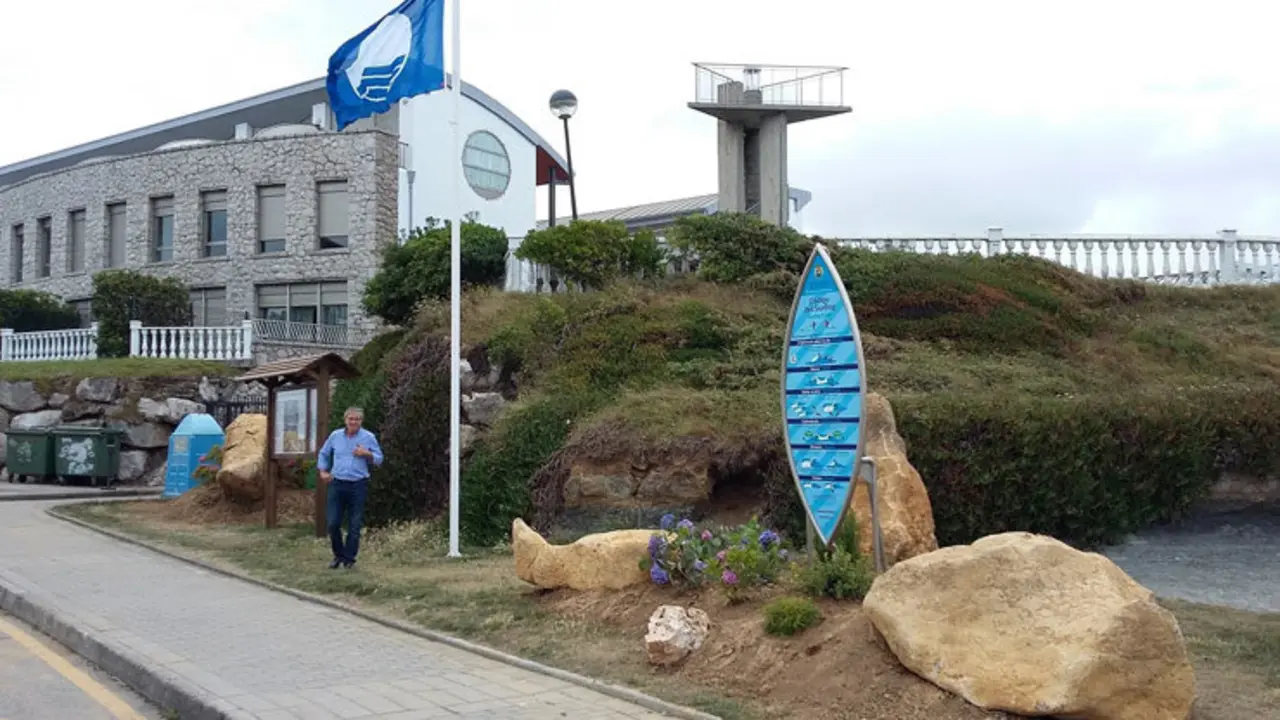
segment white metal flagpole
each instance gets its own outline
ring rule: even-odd
[[[460,35],[460,0],[451,0],[452,32],[452,120],[453,152],[447,164],[452,178],[451,267],[451,310],[450,351],[451,355],[450,402],[450,495],[449,510],[450,532],[448,557],[460,557],[459,537],[460,529],[460,402],[461,324],[460,320],[461,298],[461,177],[461,139],[460,116],[461,112]]]

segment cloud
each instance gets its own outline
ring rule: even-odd
[[[1280,153],[1280,77],[1272,72],[1270,27],[1251,3],[1226,0],[1208,8],[1137,0],[1121,3],[1086,0],[1059,6],[1005,0],[868,2],[790,1],[783,12],[766,0],[655,0],[639,5],[580,0],[488,0],[463,3],[463,76],[510,107],[555,145],[562,148],[561,127],[545,108],[549,93],[564,86],[577,93],[582,107],[571,123],[580,208],[585,211],[715,191],[715,121],[685,107],[694,91],[693,61],[766,62],[849,66],[843,89],[852,114],[792,126],[789,175],[793,184],[815,192],[805,229],[832,235],[899,233],[975,234],[994,224],[1013,232],[1210,232],[1229,225],[1251,233],[1280,232],[1280,180],[1271,173]],[[333,49],[382,15],[395,3],[336,0],[118,0],[65,0],[60,3],[0,3],[0,28],[23,28],[0,43],[0,93],[7,105],[0,165],[322,75]]]

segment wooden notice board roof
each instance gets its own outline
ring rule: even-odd
[[[242,382],[258,381],[268,385],[278,385],[286,383],[312,381],[316,380],[321,370],[327,369],[330,377],[334,379],[347,379],[357,377],[361,374],[355,367],[335,352],[311,356],[293,358],[265,364],[253,369],[236,379]]]

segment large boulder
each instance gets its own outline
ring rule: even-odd
[[[138,401],[138,410],[146,420],[163,422],[175,425],[179,424],[186,415],[204,412],[204,406],[191,400],[172,397],[163,401],[159,401],[144,397]]]
[[[468,424],[489,427],[493,425],[507,403],[501,394],[492,392],[477,392],[462,397],[461,401],[463,414]]]
[[[121,483],[132,483],[138,480],[145,474],[149,454],[144,450],[125,450],[120,453],[120,460],[118,476]]]
[[[29,430],[50,428],[59,424],[62,417],[62,411],[54,409],[25,413],[12,417],[9,426],[11,430]]]
[[[1089,720],[1187,720],[1195,697],[1194,676],[1176,618],[1158,604],[1152,594],[1102,555],[1078,551],[1050,537],[1015,532],[985,537],[967,546],[949,547],[901,562],[876,580],[862,607],[900,661],[911,671],[980,707],[1031,716],[1058,716]]]
[[[114,400],[117,395],[120,383],[115,377],[101,377],[99,378],[86,378],[81,380],[76,387],[75,394],[78,399],[88,402],[108,403]]]
[[[29,381],[0,381],[0,407],[16,413],[23,413],[38,410],[45,407],[45,398],[37,391],[33,382]]]
[[[576,459],[570,463],[569,474],[564,490],[564,505],[569,508],[589,507],[600,508],[660,508],[693,505],[708,500],[715,483],[710,473],[711,455],[704,450],[695,449],[689,452],[669,452],[660,463],[636,462],[629,458],[612,460]]]
[[[226,496],[241,502],[256,502],[264,497],[265,463],[265,453],[267,446],[267,416],[262,414],[247,413],[240,415],[226,428],[221,466],[215,479]]]
[[[649,541],[655,530],[625,530],[588,535],[568,545],[552,545],[519,518],[515,518],[512,528],[512,544],[517,577],[541,589],[569,588],[574,590],[619,589],[648,582],[650,577],[638,564],[647,556]]]
[[[907,459],[905,440],[898,433],[892,408],[888,400],[880,394],[870,392],[866,399],[864,415],[864,457],[875,459],[877,471],[878,511],[882,537],[882,548],[887,565],[936,550],[937,542],[930,498],[920,475]],[[851,508],[858,521],[860,546],[865,556],[871,557],[873,545],[869,493],[865,483],[858,482],[855,489]]]
[[[646,648],[649,664],[668,666],[678,663],[691,653],[701,647],[710,630],[710,620],[705,611],[695,608],[686,608],[669,605],[662,605],[657,608],[650,618],[648,624],[648,631],[645,637]]]
[[[172,428],[163,424],[150,422],[136,423],[126,423],[119,421],[112,421],[108,426],[122,429],[125,433],[123,441],[124,445],[131,448],[152,449],[167,448]]]

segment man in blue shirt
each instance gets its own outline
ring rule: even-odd
[[[317,462],[320,477],[329,483],[327,499],[327,521],[333,555],[329,568],[353,567],[358,550],[371,466],[380,466],[383,461],[383,453],[374,434],[362,428],[363,412],[362,408],[352,407],[344,412],[345,427],[332,432],[322,447]],[[347,515],[347,536],[344,544],[342,533],[343,515]]]

